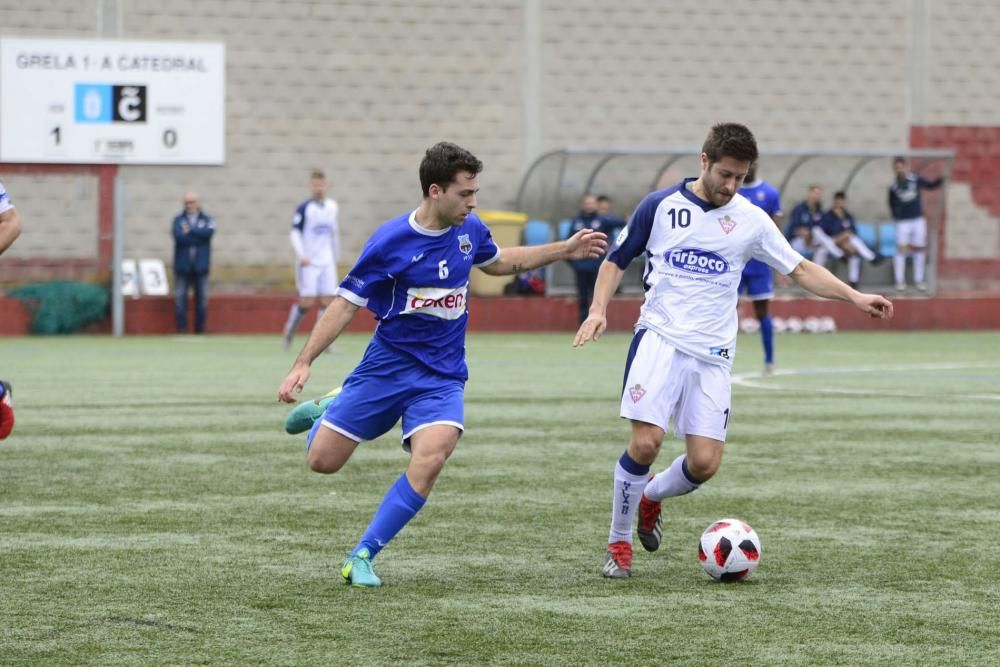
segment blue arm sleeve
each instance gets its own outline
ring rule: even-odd
[[[635,209],[629,222],[614,241],[614,245],[607,257],[608,261],[614,262],[620,269],[625,270],[634,259],[645,251],[650,235],[656,211],[660,203],[672,190],[656,192],[646,196]]]
[[[499,247],[495,243],[490,230],[485,224],[480,222],[478,234],[478,241],[473,261],[473,266],[478,266],[494,258],[499,251]]]
[[[189,235],[190,234],[183,231],[183,217],[178,217],[173,220],[172,230],[175,241],[178,245],[184,246],[188,246],[192,244],[192,240]]]
[[[364,300],[369,299],[375,292],[379,284],[388,278],[388,264],[379,246],[370,239],[363,248],[362,252],[354,266],[340,284],[341,289],[345,290]]]

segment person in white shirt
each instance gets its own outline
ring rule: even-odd
[[[660,500],[692,492],[713,476],[720,465],[730,417],[731,374],[738,328],[737,303],[741,272],[750,258],[757,258],[817,296],[850,302],[872,318],[891,319],[894,310],[890,301],[878,295],[860,293],[793,250],[770,216],[737,193],[759,153],[752,133],[743,125],[728,123],[713,126],[702,148],[700,176],[646,196],[638,206],[599,271],[593,302],[573,341],[574,348],[599,339],[607,326],[606,309],[630,262],[644,252],[647,258],[644,279],[646,293],[627,358],[620,414],[631,421],[631,440],[615,467],[612,522],[602,575],[613,579],[631,576],[633,520],[639,512],[638,534],[645,550],[656,551],[661,539]],[[654,476],[649,473],[672,420],[675,435],[686,440],[686,450],[666,470]]]
[[[326,196],[327,183],[325,175],[321,170],[313,170],[310,178],[311,198],[299,205],[294,215],[290,238],[296,257],[296,281],[299,297],[297,302],[292,305],[283,332],[283,342],[286,349],[290,348],[299,323],[308,311],[318,300],[320,304],[317,321],[334,298],[338,286],[337,265],[340,252],[338,206],[336,201]]]

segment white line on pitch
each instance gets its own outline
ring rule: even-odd
[[[763,380],[772,377],[779,377],[859,374],[877,372],[896,372],[969,369],[1000,368],[996,364],[944,363],[940,364],[923,364],[913,365],[852,367],[831,369],[781,369],[768,376],[758,373],[731,376],[733,384],[758,389],[789,391],[802,391],[803,387],[790,387],[774,384]],[[810,388],[815,393],[854,395],[872,395],[913,398],[934,398],[934,394],[900,391],[870,390],[861,390],[841,388]],[[952,398],[961,398],[1000,401],[1000,394],[955,394]]]

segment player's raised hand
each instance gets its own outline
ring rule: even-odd
[[[279,389],[278,398],[279,402],[292,403],[296,402],[296,395],[300,394],[304,387],[310,376],[310,369],[309,365],[296,363],[289,372]]]
[[[595,259],[600,257],[606,253],[608,246],[606,234],[598,231],[588,229],[584,229],[579,231],[565,241],[567,250],[567,259],[584,259],[591,258]]]
[[[859,298],[855,300],[856,307],[865,312],[872,318],[890,320],[893,316],[893,304],[887,299],[879,295],[859,293]]]
[[[605,317],[594,315],[589,315],[585,321],[580,326],[572,344],[573,348],[581,347],[590,340],[597,341],[607,328],[607,321]]]

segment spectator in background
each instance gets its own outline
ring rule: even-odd
[[[612,199],[607,195],[602,194],[597,196],[597,212],[604,222],[605,230],[604,230],[611,242],[613,242],[618,232],[627,225],[626,221],[611,211]]]
[[[568,261],[574,270],[578,297],[578,319],[581,323],[586,320],[599,268],[604,255],[595,258],[576,259]],[[597,196],[588,193],[582,197],[580,211],[572,221],[568,236],[571,237],[582,230],[598,231],[604,233],[605,227],[604,221],[598,213]]]
[[[914,282],[918,290],[926,291],[927,287],[925,279],[927,235],[926,221],[923,214],[919,190],[939,188],[943,181],[943,177],[930,181],[918,176],[907,169],[906,160],[902,157],[896,157],[893,162],[896,180],[889,188],[888,197],[889,207],[896,226],[897,253],[893,258],[893,271],[897,291],[902,291],[906,289],[905,272],[906,256],[912,256]]]
[[[20,219],[2,183],[0,183],[0,254],[7,250],[20,235],[22,226]],[[14,413],[12,405],[12,390],[10,382],[0,379],[0,440],[5,439],[12,431],[14,424]]]
[[[846,208],[846,193],[839,191],[834,194],[832,209],[823,216],[820,227],[824,233],[833,240],[836,245],[847,258],[848,268],[848,282],[852,287],[857,288],[859,282],[862,257],[876,265],[884,259],[871,250],[857,234],[856,224],[854,218]]]
[[[187,332],[187,300],[189,290],[193,289],[195,302],[195,333],[204,333],[207,313],[207,285],[210,266],[211,241],[215,230],[215,223],[200,207],[197,193],[189,192],[184,195],[184,210],[173,219],[172,230],[175,243],[174,250],[175,294],[175,321],[177,333]]]
[[[326,196],[327,184],[325,174],[320,170],[313,170],[310,177],[311,198],[299,205],[295,212],[290,238],[296,257],[296,282],[299,298],[291,308],[283,332],[283,342],[285,349],[289,349],[300,322],[311,307],[319,300],[318,320],[332,301],[338,287],[337,266],[340,245],[339,228],[339,207],[336,201]]]
[[[738,289],[740,294],[745,293],[752,302],[755,316],[759,321],[764,355],[764,371],[767,375],[772,372],[774,363],[773,322],[769,314],[769,302],[774,296],[774,285],[771,267],[759,260],[750,258],[744,267]],[[757,178],[756,172],[757,164],[751,164],[743,185],[738,192],[752,203],[766,212],[780,230],[782,213],[779,190],[772,185]],[[723,227],[727,234],[733,229]]]
[[[788,226],[786,230],[786,237],[794,249],[806,256],[812,256],[813,262],[824,266],[829,255],[839,259],[844,257],[844,253],[822,229],[821,224],[824,213],[822,209],[822,186],[813,183],[809,188],[806,200],[800,203],[792,210]]]

